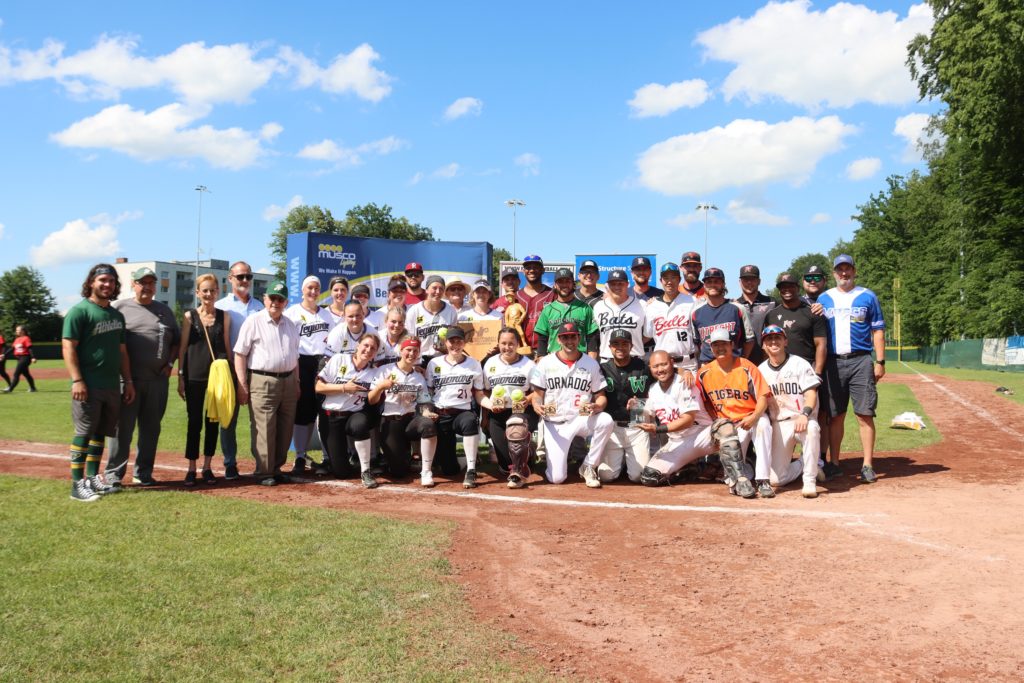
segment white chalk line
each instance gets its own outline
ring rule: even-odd
[[[964,407],[970,410],[973,415],[979,416],[990,423],[1004,433],[1015,438],[1024,440],[1024,434],[1021,433],[1007,426],[996,417],[979,405],[970,402],[965,399],[938,381],[928,377],[916,369],[910,366],[905,361],[900,361],[901,364],[915,373],[925,381],[932,384],[954,401]]]

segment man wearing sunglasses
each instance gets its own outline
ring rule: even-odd
[[[827,277],[823,269],[813,264],[806,272],[803,278],[803,285],[804,295],[801,299],[812,307],[812,312],[816,315],[822,315],[822,306],[817,303],[818,297],[828,289],[828,282]]]
[[[249,317],[263,310],[265,306],[250,294],[254,276],[251,267],[245,261],[238,261],[231,265],[228,278],[232,291],[216,302],[215,307],[226,312],[231,317],[231,323],[229,328],[230,342],[233,349],[236,342],[243,323]],[[236,431],[238,411],[237,405],[229,427],[220,429],[221,450],[224,456],[225,479],[230,480],[239,478],[237,466],[237,448]],[[250,445],[251,451],[255,444],[253,434]],[[236,376],[236,393],[238,388]]]

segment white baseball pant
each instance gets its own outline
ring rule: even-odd
[[[603,411],[587,416],[578,416],[571,420],[563,423],[553,423],[543,420],[541,428],[547,449],[545,474],[548,481],[554,484],[563,483],[567,477],[567,466],[569,448],[574,437],[591,435],[591,446],[584,463],[597,469],[601,461],[603,452],[615,424],[610,415]]]
[[[600,465],[597,470],[600,481],[607,482],[615,481],[621,474],[624,462],[628,478],[634,482],[638,482],[643,468],[647,465],[650,458],[650,435],[639,428],[615,425],[607,443]]]
[[[784,420],[773,424],[770,475],[770,484],[782,486],[792,482],[802,475],[803,486],[815,485],[820,451],[820,428],[816,420],[808,420],[806,432],[796,434],[794,420]],[[800,460],[792,460],[796,443],[802,444],[802,455]]]

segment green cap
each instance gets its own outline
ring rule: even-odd
[[[265,294],[268,296],[279,296],[286,299],[288,298],[288,289],[284,282],[280,280],[275,280],[270,283],[266,290]]]
[[[147,277],[152,277],[156,280],[156,274],[151,268],[147,267],[140,267],[132,272],[131,276],[133,281],[140,281]]]

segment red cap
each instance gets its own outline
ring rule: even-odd
[[[405,272],[414,271],[418,271],[423,272],[423,267],[420,263],[416,262],[409,262],[405,267]]]

